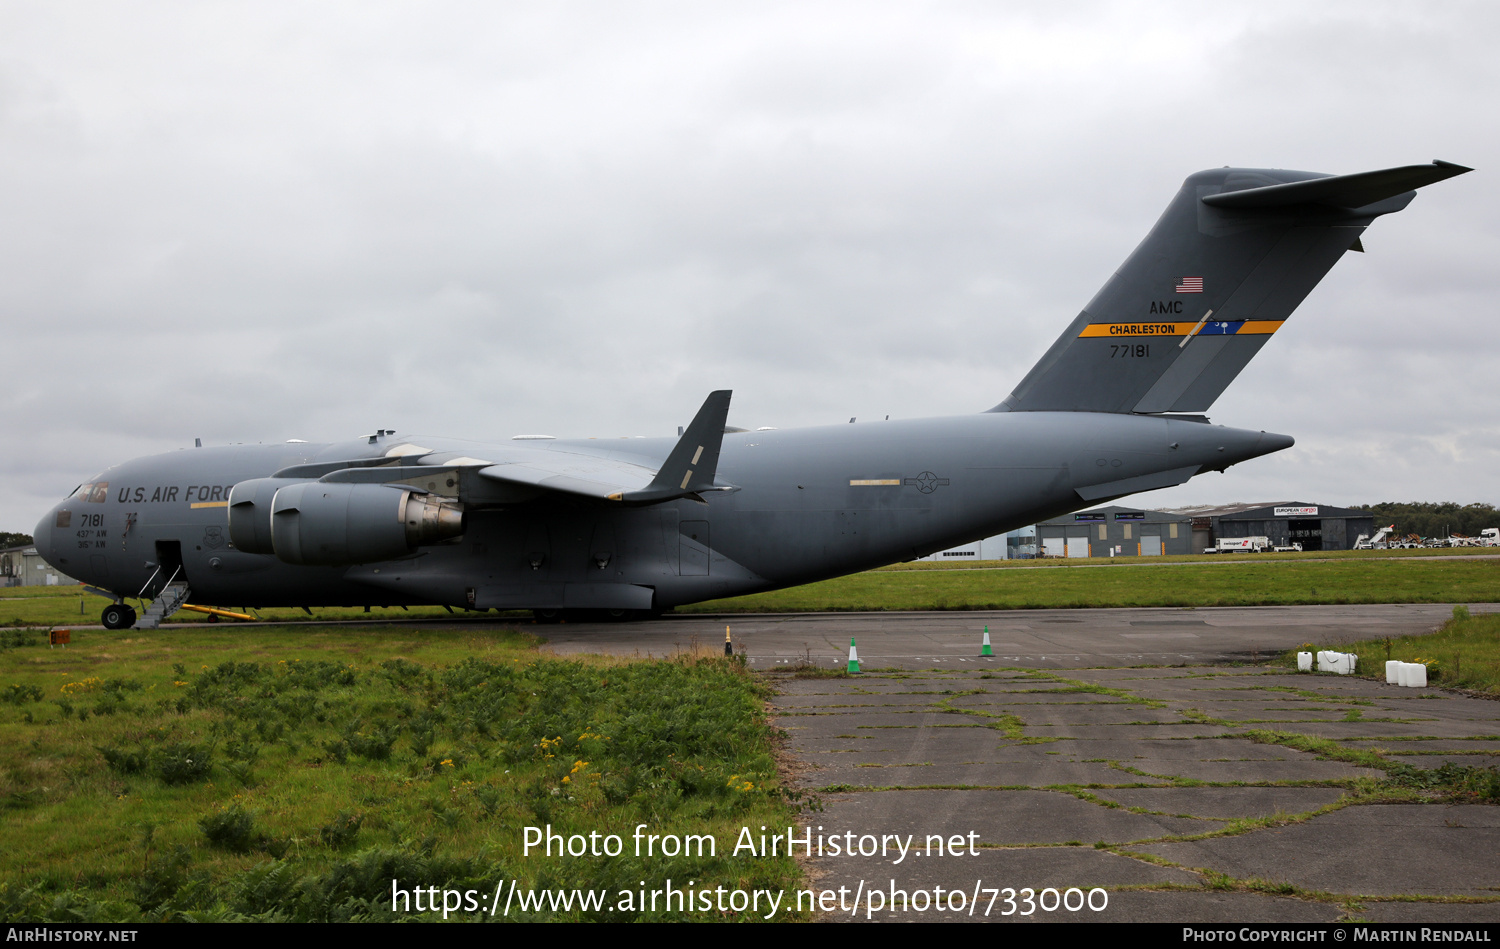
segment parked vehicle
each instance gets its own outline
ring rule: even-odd
[[[1268,537],[1264,536],[1253,536],[1237,538],[1218,538],[1215,547],[1206,549],[1204,553],[1241,552],[1263,552],[1270,549],[1272,545]]]
[[[1358,550],[1387,549],[1387,538],[1395,529],[1394,525],[1383,527],[1372,538],[1364,534],[1358,536],[1352,549]]]

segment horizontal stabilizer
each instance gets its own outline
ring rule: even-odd
[[[1186,467],[1077,488],[1076,492],[1084,501],[1091,502],[1120,497],[1134,493],[1176,486],[1186,482],[1200,470],[1199,464]]]
[[[1243,209],[1282,207],[1300,204],[1317,204],[1346,209],[1362,208],[1436,182],[1468,172],[1471,168],[1443,161],[1435,161],[1431,164],[1407,166],[1346,175],[1322,177],[1205,195],[1202,203],[1216,208]]]

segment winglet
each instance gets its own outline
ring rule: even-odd
[[[732,392],[728,389],[711,392],[649,485],[643,489],[611,495],[611,500],[640,503],[650,503],[685,497],[695,497],[699,492],[713,490],[718,460]]]

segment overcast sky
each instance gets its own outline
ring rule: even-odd
[[[26,530],[73,486],[119,460],[193,444],[351,438],[377,429],[469,437],[674,434],[713,388],[733,388],[732,425],[778,427],[978,412],[999,402],[1141,239],[1189,172],[1222,164],[1346,173],[1444,158],[1479,170],[1425,189],[1405,212],[1379,219],[1314,292],[1209,413],[1215,422],[1295,435],[1297,448],[1137,499],[1144,506],[1248,500],[1500,502],[1500,161],[1496,161],[1500,6],[1483,3],[731,3],[0,3],[0,420],[0,530]]]

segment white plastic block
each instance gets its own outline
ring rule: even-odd
[[[1425,664],[1419,663],[1408,663],[1402,662],[1398,671],[1399,679],[1398,685],[1405,687],[1425,687],[1427,683],[1427,668]]]
[[[1330,672],[1347,675],[1353,673],[1357,660],[1357,655],[1328,651],[1323,651],[1318,654],[1318,663],[1319,671]]]

